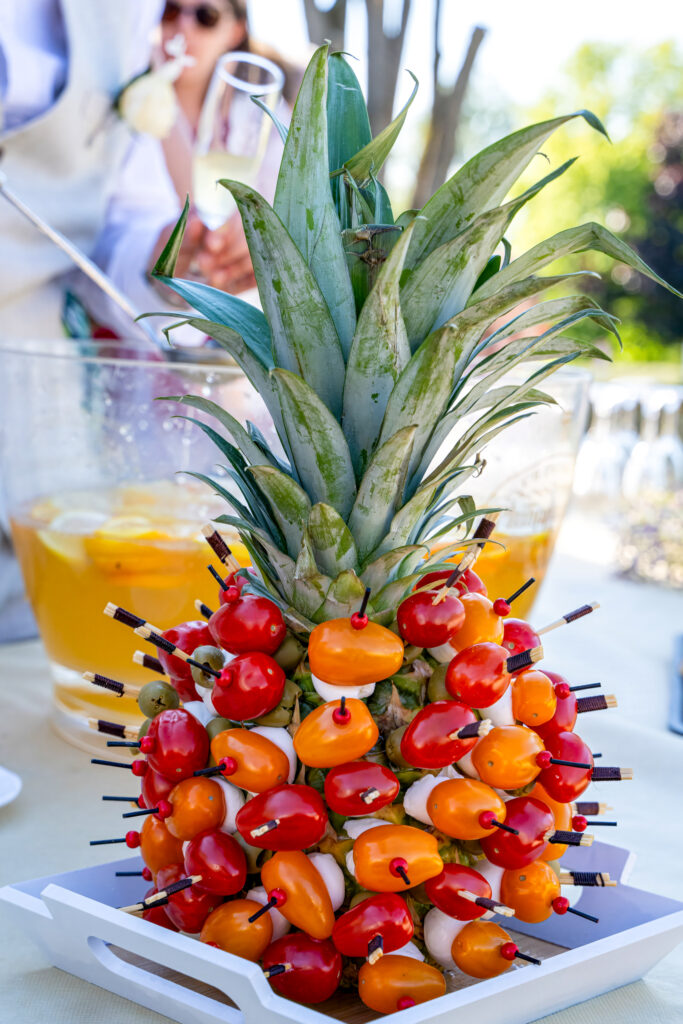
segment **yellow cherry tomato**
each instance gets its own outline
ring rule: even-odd
[[[384,825],[364,831],[353,844],[353,855],[356,879],[362,888],[374,892],[401,892],[413,887],[439,874],[443,868],[443,863],[438,851],[438,843],[435,836],[415,827],[403,825]]]
[[[342,686],[371,684],[389,677],[399,671],[403,661],[404,647],[402,640],[388,629],[371,621],[363,629],[354,629],[349,618],[337,618],[317,625],[310,635],[308,653],[310,669],[314,676],[329,684]]]
[[[553,912],[552,900],[561,895],[559,879],[550,866],[542,860],[538,860],[518,869],[509,869],[504,872],[501,881],[501,902],[514,909],[516,918],[528,923],[536,923],[546,920]]]
[[[365,1005],[377,1012],[389,1014],[412,1005],[423,1003],[445,994],[446,990],[445,978],[438,969],[412,957],[395,954],[387,954],[372,964],[366,961],[361,967],[358,976],[358,994]]]
[[[253,793],[261,793],[279,784],[287,782],[289,774],[289,760],[283,750],[266,737],[243,728],[234,728],[218,733],[211,742],[211,754],[217,763],[223,758],[232,758],[237,766],[234,772],[228,772],[226,776],[232,784]]]
[[[496,826],[482,824],[482,816],[490,812],[497,821],[504,822],[506,813],[505,803],[491,787],[480,781],[461,778],[441,782],[431,791],[427,803],[427,809],[430,817],[436,828],[446,835],[462,840],[475,840],[491,834]]]
[[[495,923],[490,921],[474,920],[461,929],[453,941],[451,953],[453,959],[459,969],[470,976],[481,979],[492,978],[511,968],[511,962],[502,955],[501,950],[503,946],[511,941],[509,934]]]
[[[549,796],[541,784],[537,782],[529,795],[545,804],[553,813],[556,829],[571,831],[573,814],[571,804],[557,802]],[[548,862],[559,860],[567,851],[569,847],[564,844],[549,844],[539,859]]]
[[[482,781],[497,789],[514,790],[527,786],[537,777],[541,770],[535,761],[538,754],[544,750],[544,744],[538,735],[532,730],[522,726],[503,726],[495,728],[477,742],[471,754],[473,764]]]
[[[552,681],[541,670],[530,668],[519,674],[513,681],[511,689],[512,711],[515,719],[530,727],[535,727],[549,721],[554,716],[557,704],[557,699]]]
[[[328,890],[320,874],[302,851],[279,851],[272,858],[265,862],[261,870],[261,880],[269,895],[278,890],[286,896],[283,903],[278,905],[279,912],[295,927],[301,929],[314,939],[325,939],[331,935],[335,919]]]
[[[367,707],[361,700],[350,698],[345,701],[345,710],[342,714],[341,701],[330,701],[317,708],[303,719],[293,738],[296,754],[305,765],[312,767],[331,767],[360,758],[373,747],[379,736],[379,730]]]
[[[224,904],[209,914],[201,930],[200,938],[202,942],[215,944],[223,950],[251,961],[259,960],[272,939],[272,921],[269,913],[261,915],[256,921],[250,922],[249,918],[261,909],[261,904],[256,901],[247,899],[236,899]]]
[[[170,833],[164,821],[154,815],[148,815],[140,831],[140,852],[145,863],[154,875],[163,868],[174,864],[183,865],[183,857],[182,842]]]
[[[503,620],[493,610],[493,603],[481,593],[475,592],[464,593],[460,598],[465,608],[465,621],[460,630],[453,636],[449,642],[456,651],[460,651],[475,644],[486,642],[500,644],[503,638],[504,630]]]
[[[201,832],[217,828],[222,822],[225,816],[225,802],[222,787],[210,778],[200,777],[191,777],[183,780],[174,787],[169,796],[169,801],[172,807],[172,814],[165,820],[168,831],[180,841],[189,841]]]

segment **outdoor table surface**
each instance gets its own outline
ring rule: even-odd
[[[681,876],[683,837],[680,791],[683,762],[683,738],[666,730],[674,633],[683,630],[682,593],[616,578],[597,559],[585,560],[565,533],[532,617],[537,627],[584,603],[597,599],[602,607],[597,613],[545,636],[546,666],[567,676],[572,683],[602,681],[604,692],[618,695],[619,709],[586,714],[581,720],[581,731],[594,750],[603,751],[602,763],[633,768],[635,781],[591,786],[590,796],[611,804],[620,827],[598,837],[636,851],[637,859],[629,884],[683,900]],[[44,652],[37,640],[0,646],[0,692],[3,704],[0,720],[0,763],[20,774],[24,789],[14,802],[0,810],[0,885],[101,863],[112,857],[112,850],[88,847],[88,839],[116,835],[118,817],[99,797],[112,784],[104,769],[89,766],[88,755],[59,739],[49,728],[51,689]],[[0,1020],[5,1024],[94,1024],[107,1020],[123,1024],[160,1024],[168,1019],[47,965],[40,952],[0,916]],[[683,945],[679,947],[639,982],[542,1019],[549,1024],[672,1024],[683,1019]]]

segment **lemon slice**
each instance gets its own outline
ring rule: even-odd
[[[84,509],[77,509],[61,513],[52,520],[47,528],[38,531],[37,535],[43,545],[54,555],[62,560],[83,562],[86,558],[85,540],[107,520],[107,515],[98,512]]]

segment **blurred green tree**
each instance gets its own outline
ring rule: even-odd
[[[583,107],[593,110],[605,123],[614,143],[582,132],[579,146],[573,128],[556,134],[544,149],[555,166],[579,152],[581,157],[556,187],[532,203],[510,234],[516,252],[568,224],[595,219],[626,239],[657,272],[683,291],[683,96],[681,92],[681,55],[673,42],[666,42],[638,54],[613,45],[586,43],[566,65],[558,85],[524,116],[536,120]],[[600,254],[586,253],[581,259],[582,266],[603,274],[590,285],[599,304],[621,317],[626,359],[676,359],[677,345],[683,341],[683,303],[673,295],[659,291],[655,295],[649,281],[619,263],[610,269],[610,261]]]

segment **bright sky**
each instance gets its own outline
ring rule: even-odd
[[[446,73],[456,74],[472,29],[478,23],[489,29],[479,53],[476,72],[480,90],[501,90],[514,103],[530,105],[557,81],[557,70],[583,41],[600,41],[646,47],[674,37],[683,45],[683,21],[678,0],[574,0],[567,5],[556,5],[543,0],[487,0],[477,3],[460,0],[443,0],[441,38]],[[249,0],[254,35],[288,52],[296,52],[305,44],[306,34],[302,0]],[[431,72],[430,58],[434,0],[414,0],[403,64],[412,69],[422,83],[415,105],[415,112],[429,107]],[[348,0],[352,13],[351,30],[345,44],[348,50],[363,57],[365,47],[364,4],[361,0]],[[409,93],[410,78],[406,76],[402,99]],[[329,6],[329,0],[317,0],[320,6]],[[400,0],[393,0],[394,9],[400,9]],[[387,0],[387,9],[392,9],[392,0]]]

